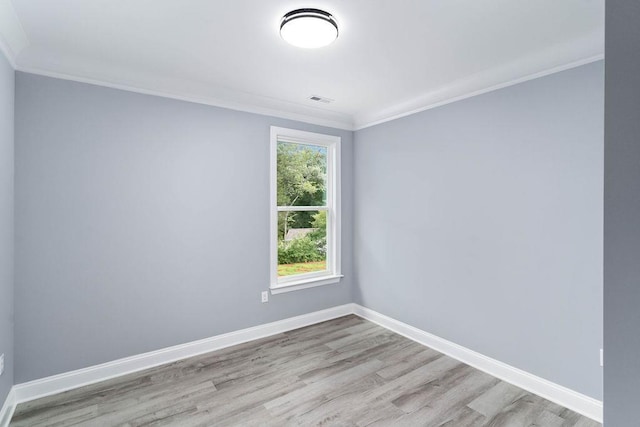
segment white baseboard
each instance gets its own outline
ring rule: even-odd
[[[0,413],[0,427],[6,427],[17,404],[128,374],[194,356],[299,328],[350,314],[354,314],[419,343],[434,349],[480,370],[602,423],[603,411],[602,402],[516,368],[369,309],[357,304],[346,304],[340,306],[245,329],[155,351],[16,385],[12,389]]]
[[[17,404],[16,401],[14,388],[12,387],[0,411],[0,427],[7,427],[12,417]]]
[[[339,306],[249,328],[162,349],[105,363],[20,384],[15,385],[12,389],[16,403],[21,403],[135,372],[194,356],[269,336],[350,314],[353,308],[351,304]]]
[[[500,379],[588,417],[601,423],[603,418],[603,403],[597,400],[557,384],[496,360],[454,343],[399,321],[357,304],[353,304],[353,313],[392,331],[449,356]]]

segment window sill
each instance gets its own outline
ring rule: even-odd
[[[287,282],[286,284],[272,285],[270,288],[271,294],[277,294],[300,290],[320,286],[339,283],[343,275],[334,275],[330,276],[326,276],[304,279],[297,281]]]

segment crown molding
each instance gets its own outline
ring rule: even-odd
[[[491,84],[503,72],[493,69],[480,75],[475,75],[439,89],[425,94],[410,101],[393,105],[382,110],[351,116],[334,112],[333,117],[326,110],[308,111],[311,107],[255,96],[261,103],[243,103],[225,100],[215,97],[183,94],[178,91],[172,92],[140,87],[135,85],[124,84],[26,66],[14,65],[15,70],[27,73],[95,85],[149,95],[179,100],[286,119],[344,130],[355,131],[390,121],[455,102],[577,67],[604,59],[604,54],[598,54],[513,79]],[[308,110],[304,112],[295,112],[290,109],[295,108]],[[284,103],[288,109],[281,108]]]
[[[0,50],[15,70],[16,67],[16,58],[29,44],[27,35],[10,0],[0,0]]]
[[[178,90],[161,90],[134,84],[109,81],[105,79],[86,77],[69,73],[53,71],[31,66],[25,66],[18,63],[15,69],[22,72],[105,87],[137,93],[173,99],[234,110],[298,121],[311,124],[346,130],[353,130],[353,124],[350,115],[319,109],[298,104],[238,91],[238,97],[242,97],[244,102],[239,102],[216,96],[200,95]]]
[[[599,54],[593,56],[551,68],[535,73],[486,87],[478,90],[464,91],[463,88],[467,86],[473,86],[473,79],[462,81],[458,83],[447,87],[443,94],[439,91],[435,91],[407,103],[397,104],[384,110],[378,114],[373,113],[365,116],[356,116],[354,119],[355,124],[353,130],[357,131],[363,129],[431,109],[504,88],[584,65],[604,59],[604,54]],[[432,102],[426,101],[423,98],[432,99],[439,99]],[[478,78],[476,84],[480,85],[483,78]],[[452,94],[463,92],[457,95]],[[446,95],[451,93],[451,97]]]
[[[604,41],[601,35],[596,32],[585,37],[562,44],[556,45],[550,48],[486,70],[452,82],[407,100],[383,108],[360,112],[353,116],[354,130],[362,129],[458,101],[528,81],[604,59]],[[531,70],[541,70],[532,73]]]
[[[29,46],[29,41],[10,0],[0,0],[0,48],[15,70],[28,73],[150,95],[292,120],[344,130],[355,131],[500,89],[604,59],[604,43],[600,34],[594,33],[582,38],[547,49],[457,80],[411,98],[385,107],[361,111],[353,115],[228,88],[211,86],[204,83],[180,81],[164,81],[156,76],[136,76],[124,70],[110,70],[106,74],[102,68],[86,67],[78,63],[56,61],[48,65],[32,48],[17,60],[18,55]]]

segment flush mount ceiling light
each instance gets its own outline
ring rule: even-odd
[[[305,48],[317,48],[325,46],[333,42],[338,36],[338,27],[336,22],[332,15],[322,10],[305,8],[307,9],[298,9],[285,14],[280,25],[280,33],[282,38],[289,43],[295,46]]]

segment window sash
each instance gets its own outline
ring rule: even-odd
[[[325,205],[315,206],[298,206],[304,208],[300,210],[317,210],[319,209],[305,209],[307,208],[326,208],[330,206],[333,199],[334,185],[334,172],[336,156],[335,146],[333,142],[329,143],[319,140],[289,137],[288,136],[278,135],[274,143],[276,152],[275,154],[276,158],[275,172],[277,177],[277,144],[281,142],[289,144],[305,145],[317,147],[323,147],[327,149],[326,158],[325,200]],[[282,206],[278,205],[278,209]],[[296,206],[289,206],[292,208]]]
[[[328,206],[278,206],[277,209],[278,212],[307,211],[328,211],[332,209]]]
[[[317,277],[323,277],[331,275],[335,272],[335,238],[334,233],[331,232],[335,220],[332,210],[324,208],[327,213],[326,235],[327,243],[327,250],[325,259],[326,265],[326,269],[321,271],[284,276],[277,276],[277,284],[284,284]],[[276,258],[276,268],[279,265]],[[307,211],[305,210],[293,210],[296,211]]]

